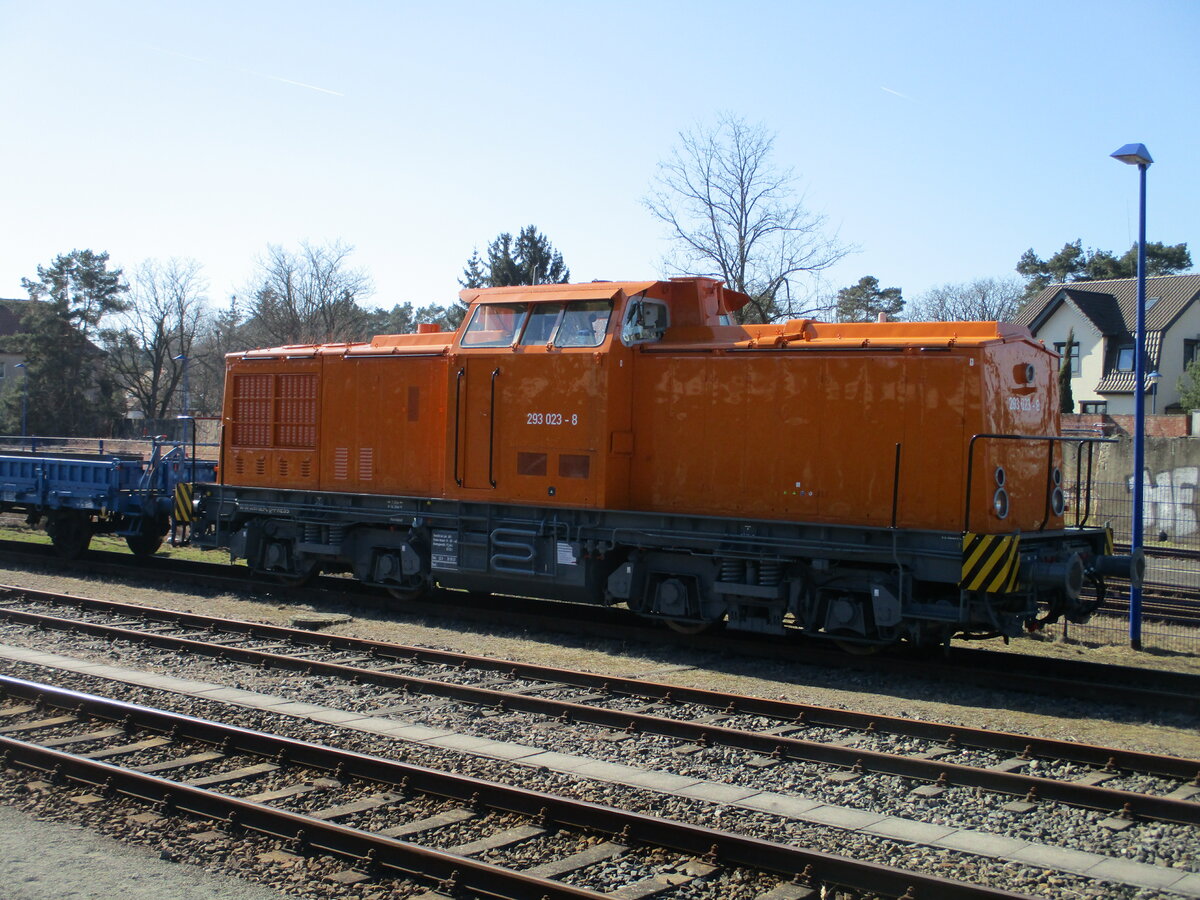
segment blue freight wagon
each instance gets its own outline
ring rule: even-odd
[[[130,550],[141,557],[156,553],[168,531],[192,521],[191,485],[199,481],[215,481],[216,463],[192,457],[184,443],[153,441],[149,457],[106,453],[90,454],[0,451],[0,512],[22,512],[31,526],[43,522],[57,552],[67,558],[76,558],[87,549],[94,534],[111,534],[125,537]]]

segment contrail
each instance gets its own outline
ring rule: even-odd
[[[158,47],[151,48],[157,52],[178,57],[210,66],[228,68],[257,77],[264,78],[322,93],[340,97],[346,96],[342,92],[313,85],[237,66],[233,66],[212,60]]]
[[[902,93],[887,87],[881,86],[881,90],[906,100],[912,101],[912,98]]]
[[[281,77],[246,69],[243,69],[244,72],[288,84],[339,97],[345,96],[344,93],[337,91],[292,80]]]

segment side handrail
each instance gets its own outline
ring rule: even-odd
[[[456,375],[455,416],[453,453],[454,461],[453,465],[455,482],[459,486],[463,486],[463,480],[459,472],[459,468],[461,408],[462,380],[465,375],[465,368],[460,367]]]
[[[996,433],[980,433],[972,436],[969,442],[963,532],[970,532],[971,505],[974,463],[975,459],[974,452],[977,441],[985,440],[1046,441],[1048,445],[1047,466],[1047,487],[1050,481],[1050,472],[1053,462],[1053,444],[1058,443],[1074,443],[1083,444],[1116,443],[1117,439],[1072,436],[1000,434]],[[1047,491],[1043,519],[1037,530],[1043,530],[1049,518],[1050,491]],[[1089,478],[1088,493],[1090,504],[1091,448],[1089,446]],[[1077,513],[1076,527],[1080,527]]]
[[[501,372],[498,366],[491,375],[491,390],[489,420],[489,481],[492,488],[496,487],[497,483],[494,477],[495,424],[496,388],[496,381]]]

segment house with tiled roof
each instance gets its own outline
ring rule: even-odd
[[[1071,351],[1072,391],[1077,411],[1086,414],[1127,415],[1134,413],[1136,301],[1136,278],[1051,284],[1025,304],[1013,320],[1028,327],[1047,347],[1063,354],[1069,332],[1073,329],[1076,344]],[[1147,412],[1180,412],[1177,383],[1186,365],[1200,354],[1200,273],[1146,278],[1146,334]]]

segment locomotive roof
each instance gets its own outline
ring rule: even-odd
[[[629,296],[649,291],[661,283],[657,281],[627,282],[598,281],[589,283],[569,284],[519,285],[491,288],[464,289],[459,295],[464,302],[469,304],[478,300],[482,302],[543,302],[567,300],[613,299],[620,291]]]
[[[726,314],[740,309],[751,301],[747,295],[727,287],[718,279],[702,276],[686,276],[665,280],[620,282],[602,281],[574,284],[521,285],[492,288],[469,288],[460,292],[460,299],[468,305],[476,302],[489,303],[514,302],[550,302],[568,300],[612,300],[622,293],[628,297],[640,294],[663,301],[682,312],[684,307],[695,307],[694,314],[700,322],[708,316]]]

